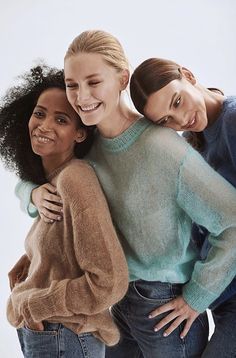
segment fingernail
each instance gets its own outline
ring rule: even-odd
[[[53,223],[53,220],[51,218],[50,222]]]
[[[60,215],[59,217],[58,215],[57,220],[60,221],[61,219]]]
[[[148,317],[149,318],[150,318],[154,317],[150,314]]]
[[[157,332],[158,330],[158,328],[154,328],[154,331]]]
[[[184,336],[180,336],[181,339],[184,339]]]
[[[168,334],[164,332],[163,335],[165,337],[169,336],[168,335]]]

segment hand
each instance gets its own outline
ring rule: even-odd
[[[157,331],[159,330],[169,323],[172,322],[170,326],[166,329],[163,335],[167,336],[173,332],[182,322],[186,320],[183,331],[181,332],[180,337],[182,340],[186,336],[194,320],[198,317],[199,313],[191,308],[185,301],[181,295],[166,304],[154,310],[149,316],[149,318],[153,318],[165,312],[172,311],[155,326],[154,330]]]
[[[26,254],[21,257],[8,274],[10,289],[12,290],[16,284],[22,282],[27,278],[28,274],[28,270],[30,265],[30,261],[27,255]]]
[[[59,221],[61,220],[63,215],[62,210],[63,212],[61,198],[56,194],[57,192],[57,188],[52,185],[48,183],[47,183],[43,185],[34,189],[33,189],[31,197],[33,203],[37,208],[39,212],[39,214],[43,221],[47,223],[52,223],[55,221]]]
[[[26,327],[32,330],[38,331],[42,331],[44,330],[44,326],[42,322],[35,322],[33,323],[29,325],[30,324],[25,324],[25,328]]]

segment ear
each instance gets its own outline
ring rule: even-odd
[[[196,79],[191,71],[184,67],[183,66],[180,70],[180,72],[183,76],[185,78],[192,84],[195,85],[196,83]]]
[[[128,84],[129,80],[130,74],[128,69],[123,69],[125,70],[122,70],[120,78],[121,90],[125,90]]]
[[[84,141],[87,137],[87,132],[85,128],[79,128],[77,131],[77,136],[75,140],[78,143],[80,143]]]

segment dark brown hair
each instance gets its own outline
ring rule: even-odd
[[[46,90],[52,88],[58,88],[66,92],[64,80],[64,71],[44,65],[40,65],[33,68],[18,78],[20,83],[10,88],[1,100],[0,107],[0,157],[6,168],[16,173],[22,180],[31,181],[40,185],[47,182],[42,163],[41,157],[33,152],[30,139],[28,127],[28,123],[38,99],[41,94]],[[92,145],[94,134],[94,126],[88,127],[83,124],[79,116],[77,116],[78,129],[80,126],[86,129],[87,137],[83,142],[75,144],[74,151],[75,156],[82,159],[87,153]]]
[[[161,89],[167,85],[173,80],[182,78],[181,70],[181,66],[175,62],[170,60],[159,58],[149,58],[143,62],[136,68],[131,77],[130,84],[130,94],[135,107],[141,114],[145,115],[145,107],[147,103],[148,97],[155,92]],[[196,149],[200,151],[202,150],[204,143],[204,138],[203,133],[189,132],[186,138],[189,143]]]

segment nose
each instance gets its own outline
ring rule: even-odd
[[[40,131],[45,133],[46,132],[52,131],[53,129],[53,124],[54,122],[52,117],[51,116],[47,116],[40,124],[38,127]]]
[[[77,91],[77,104],[80,105],[86,103],[90,97],[90,91],[88,87],[86,86],[80,86],[80,87]]]

